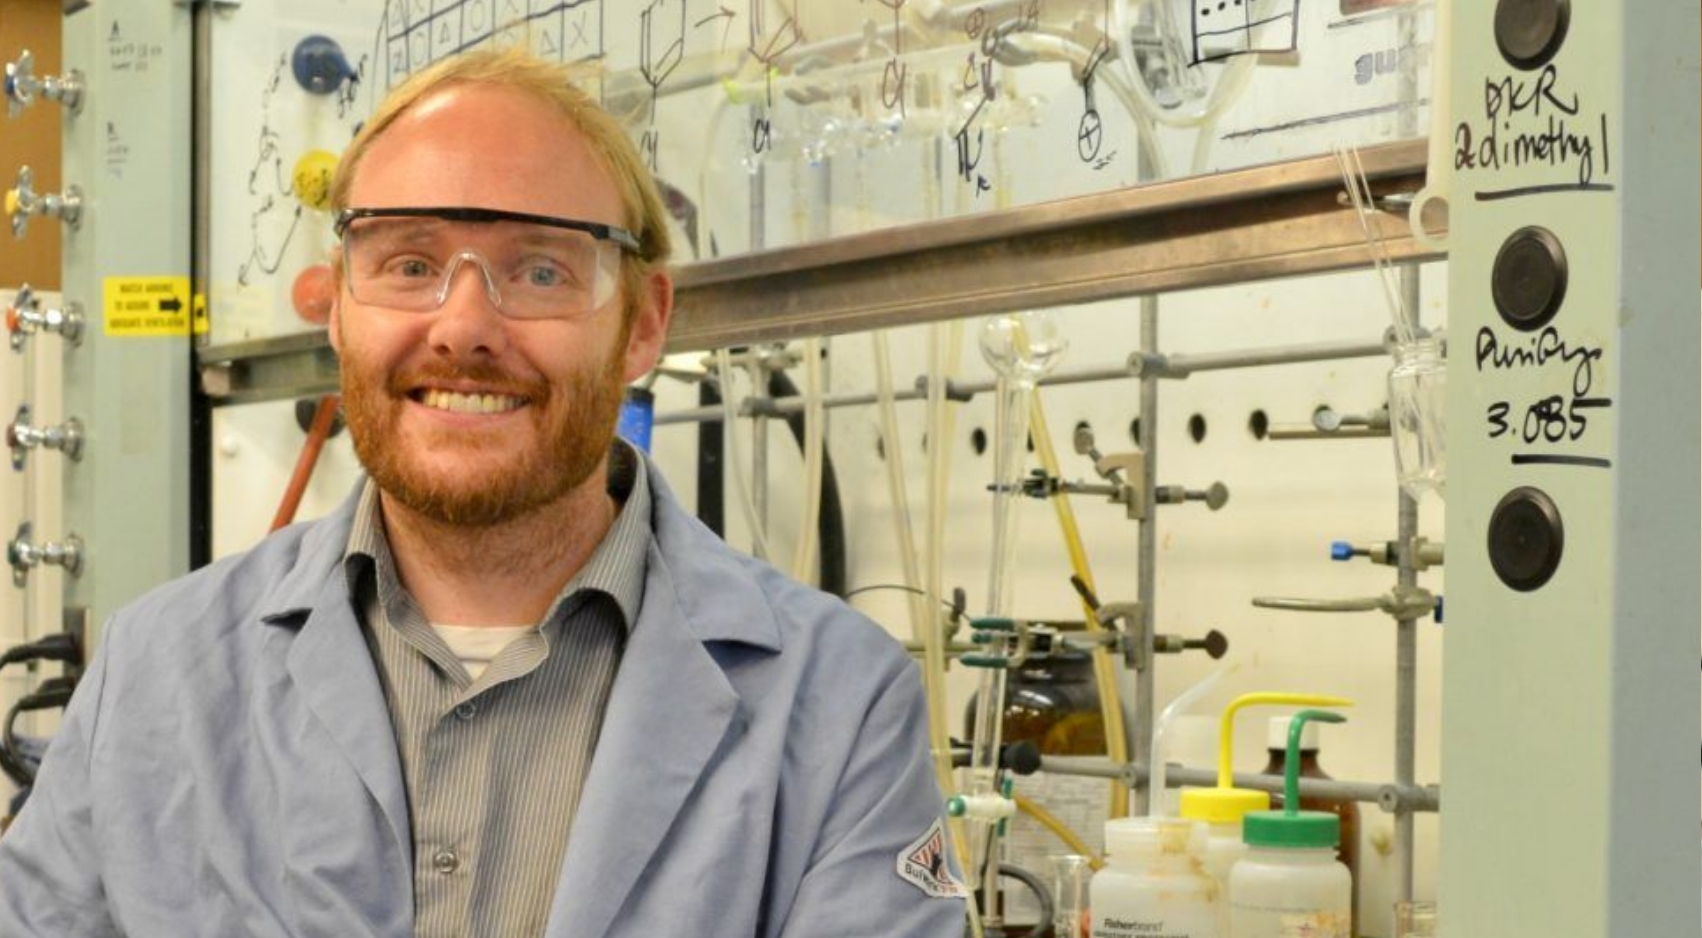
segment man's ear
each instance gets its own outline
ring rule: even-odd
[[[625,381],[631,382],[648,373],[660,359],[673,312],[673,281],[665,270],[657,270],[646,277],[629,332],[626,351]]]

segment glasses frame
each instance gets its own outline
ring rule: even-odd
[[[613,242],[625,252],[641,257],[642,246],[632,233],[618,226],[580,220],[495,209],[467,207],[391,207],[387,208],[345,208],[337,214],[332,231],[342,241],[349,225],[358,220],[369,218],[431,218],[454,222],[492,223],[505,221],[520,222],[583,232],[598,240]]]

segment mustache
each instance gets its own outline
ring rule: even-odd
[[[541,400],[549,395],[548,381],[515,376],[492,364],[477,362],[461,365],[434,364],[391,375],[387,383],[387,389],[393,396],[404,396],[423,385],[473,383],[490,393],[496,393],[532,400]]]

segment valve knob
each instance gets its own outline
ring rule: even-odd
[[[74,69],[61,76],[51,76],[36,80],[33,73],[33,54],[27,49],[21,53],[18,61],[6,64],[4,89],[8,104],[8,116],[14,119],[39,96],[46,99],[59,101],[68,113],[76,114],[80,109],[84,84],[81,73]]]
[[[72,460],[80,459],[83,431],[80,421],[72,418],[58,426],[46,427],[35,427],[30,425],[30,410],[27,404],[21,404],[13,421],[7,426],[5,434],[6,443],[11,451],[13,469],[20,471],[24,468],[28,450],[35,447],[58,450]]]
[[[5,208],[11,220],[12,231],[15,237],[22,238],[27,230],[28,220],[33,214],[60,218],[69,228],[76,229],[80,220],[81,192],[76,186],[66,186],[62,194],[38,194],[33,191],[33,174],[29,166],[20,167],[16,188],[7,191],[5,198]]]
[[[20,523],[14,538],[7,544],[7,560],[12,569],[14,585],[21,588],[26,584],[29,571],[38,565],[52,565],[59,566],[71,575],[80,574],[83,544],[77,536],[71,535],[61,542],[46,542],[38,545],[31,542],[31,525],[28,521]]]
[[[27,283],[16,291],[12,303],[6,310],[5,323],[11,348],[20,353],[28,336],[37,332],[57,333],[66,341],[73,345],[80,343],[83,327],[83,317],[80,305],[68,302],[62,309],[43,309],[39,298]]]

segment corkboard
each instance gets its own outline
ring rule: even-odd
[[[57,103],[39,100],[14,119],[0,118],[6,123],[0,134],[0,188],[9,189],[15,185],[19,167],[26,165],[32,167],[35,192],[58,192],[62,186],[61,159],[62,108]],[[15,62],[24,48],[33,52],[36,77],[60,74],[61,64],[61,0],[5,0],[0,3],[0,57]],[[60,289],[60,225],[54,221],[34,218],[24,239],[14,239],[8,231],[0,231],[0,286],[12,289],[26,282],[37,289],[54,290]]]

